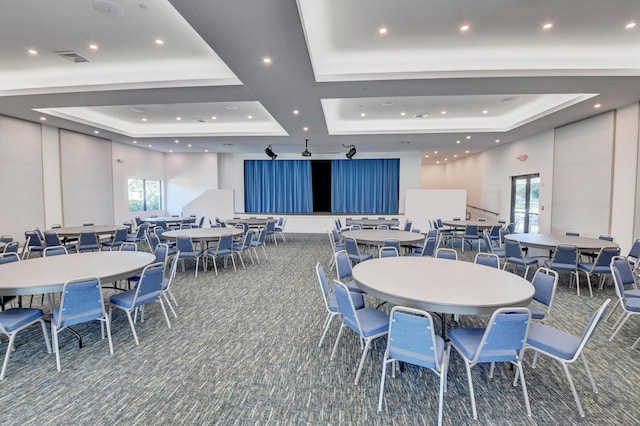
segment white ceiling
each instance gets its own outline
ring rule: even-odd
[[[640,2],[636,0],[518,0],[395,0],[272,0],[268,1],[242,0],[135,0],[58,1],[22,0],[4,8],[0,20],[0,114],[48,124],[164,152],[262,152],[268,144],[277,153],[300,153],[307,137],[312,154],[344,152],[343,145],[355,144],[359,152],[419,151],[431,155],[424,162],[450,161],[640,100]],[[76,63],[55,53],[73,51],[90,61]]]

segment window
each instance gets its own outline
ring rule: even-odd
[[[132,212],[138,211],[161,210],[162,208],[161,185],[161,181],[156,180],[136,179],[128,179],[128,187],[129,211]]]

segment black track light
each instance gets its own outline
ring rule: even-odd
[[[343,145],[344,146],[350,148],[348,152],[347,151],[346,156],[348,159],[352,159],[356,154],[356,149],[354,145],[347,146]]]
[[[305,150],[300,154],[304,157],[311,157],[312,155],[312,153],[308,151],[308,139],[305,139]]]
[[[266,155],[270,157],[271,160],[275,160],[277,157],[277,155],[272,151],[271,146],[270,144],[264,151]]]

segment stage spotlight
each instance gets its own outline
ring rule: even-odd
[[[354,145],[349,145],[351,146],[344,146],[350,148],[348,152],[347,151],[346,156],[348,159],[352,159],[356,154],[356,149]]]
[[[273,160],[277,158],[277,155],[272,151],[271,146],[270,144],[264,151],[267,156],[268,156]]]
[[[305,150],[300,154],[304,157],[311,157],[312,155],[313,154],[309,151],[308,150],[308,139],[305,139]]]

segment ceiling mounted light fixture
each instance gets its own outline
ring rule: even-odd
[[[305,150],[300,154],[304,157],[311,157],[312,155],[313,154],[309,151],[308,150],[308,139],[305,139]]]
[[[356,154],[356,149],[354,145],[348,145],[348,146],[343,144],[343,147],[348,148],[350,148],[348,152],[347,151],[346,156],[348,159],[352,159]]]
[[[264,151],[266,155],[270,157],[271,160],[273,160],[277,158],[277,156],[272,150],[271,145],[269,145]]]

